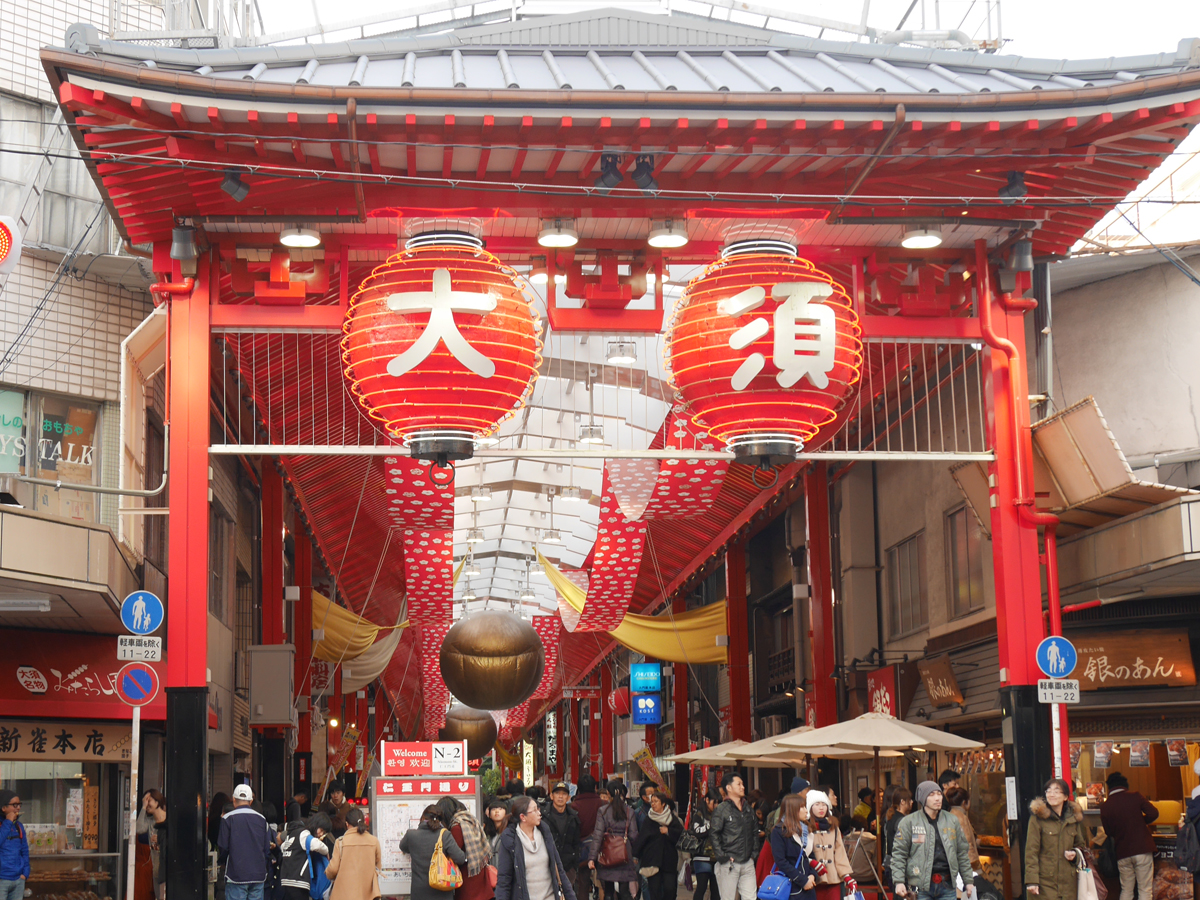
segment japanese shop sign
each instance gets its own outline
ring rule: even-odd
[[[385,777],[420,775],[467,775],[466,741],[454,742],[382,742],[382,772]]]
[[[662,790],[665,786],[665,781],[654,760],[654,756],[648,748],[642,747],[633,754],[632,758],[638,765],[650,780],[657,784]]]
[[[963,703],[964,699],[955,675],[949,655],[943,654],[936,657],[918,660],[917,666],[931,703],[936,709]]]
[[[0,708],[5,715],[58,718],[130,720],[130,711],[117,694],[117,677],[124,663],[118,660],[118,636],[26,631],[0,666]],[[165,719],[166,697],[161,693],[142,709],[142,718],[158,720]],[[155,670],[161,682],[165,675],[165,662],[146,661],[145,665]]]
[[[359,730],[353,725],[345,727],[341,740],[336,752],[330,760],[328,764],[336,776],[346,765],[354,748],[358,742]]]
[[[1078,654],[1078,663],[1073,673],[1083,691],[1115,687],[1168,686],[1191,686],[1196,684],[1196,676],[1186,630],[1169,629],[1071,633],[1071,637]]]
[[[128,761],[130,757],[131,731],[129,724],[69,720],[61,721],[0,719],[0,760],[71,761],[104,761],[113,762]]]
[[[893,716],[898,716],[897,707],[895,670],[893,666],[887,666],[867,673],[868,706],[870,712],[881,713]]]

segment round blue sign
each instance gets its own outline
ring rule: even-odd
[[[162,625],[164,617],[164,608],[160,599],[155,595],[146,591],[135,591],[126,597],[121,606],[121,619],[124,626],[130,633],[137,635],[150,635]]]
[[[142,706],[152,701],[157,694],[159,687],[159,680],[156,671],[147,663],[135,662],[126,665],[118,672],[115,685],[118,696],[125,703],[132,706]]]
[[[1050,636],[1041,641],[1036,652],[1036,662],[1041,671],[1049,678],[1067,678],[1075,668],[1077,663],[1077,653],[1070,641],[1060,636]]]

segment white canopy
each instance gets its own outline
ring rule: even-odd
[[[814,752],[818,748],[836,748],[860,751],[870,754],[874,751],[898,751],[910,749],[941,750],[958,750],[982,748],[984,744],[924,726],[909,723],[887,714],[871,712],[853,719],[805,732],[796,731],[776,739],[776,748]]]

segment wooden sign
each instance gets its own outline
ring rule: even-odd
[[[98,850],[98,845],[100,789],[98,785],[87,785],[84,789],[82,840],[82,850]]]
[[[918,660],[917,667],[931,703],[936,709],[962,704],[964,700],[948,654],[943,654],[939,656]]]
[[[5,719],[0,724],[0,760],[53,761],[129,761],[131,746],[131,729],[129,723],[116,723],[73,720],[31,720]]]
[[[1174,686],[1191,686],[1196,684],[1196,676],[1186,630],[1165,629],[1153,630],[1142,630],[1073,632],[1067,636],[1077,649],[1078,663],[1071,677],[1080,680],[1081,691],[1115,687]]]

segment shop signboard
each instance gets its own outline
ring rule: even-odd
[[[6,654],[6,660],[0,667],[0,708],[6,716],[94,719],[130,719],[130,710],[117,693],[117,679],[123,664],[118,658],[117,635],[25,631],[19,644]],[[165,696],[160,693],[142,709],[142,717],[151,720],[165,720]],[[165,675],[165,662],[146,662],[157,672],[160,682]]]
[[[382,774],[386,777],[395,777],[421,775],[467,775],[466,741],[442,742],[381,742]]]
[[[639,663],[630,665],[630,693],[656,693],[661,691],[661,665],[657,663]]]
[[[1186,629],[1145,629],[1118,631],[1091,631],[1071,634],[1078,653],[1079,661],[1074,673],[1084,691],[1115,687],[1192,686],[1196,684],[1196,676]]]
[[[545,769],[547,773],[559,774],[558,757],[558,719],[557,710],[551,710],[546,713],[544,734],[545,740]]]
[[[895,717],[898,716],[895,677],[895,668],[890,665],[867,673],[868,704],[870,712],[887,714]]]
[[[81,761],[128,762],[131,755],[131,731],[129,723],[110,723],[69,719],[59,720],[6,719],[0,720],[0,761]]]
[[[931,704],[936,708],[940,708],[963,704],[964,698],[956,678],[949,655],[943,654],[939,656],[919,660],[917,666]]]
[[[535,751],[533,743],[529,741],[522,741],[522,779],[526,785],[530,785],[534,784],[535,772]]]
[[[577,685],[563,688],[563,695],[564,699],[586,700],[600,699],[601,695],[601,691],[598,685]]]
[[[408,830],[416,827],[425,808],[442,797],[449,796],[459,800],[474,817],[479,818],[478,777],[473,775],[433,777],[426,776],[397,778],[377,777],[371,781],[371,829],[379,840],[382,853],[379,875],[379,887],[384,898],[411,894],[412,859],[399,850],[400,841]]]
[[[662,724],[662,707],[660,694],[636,694],[631,696],[632,712],[632,724],[644,726]]]

